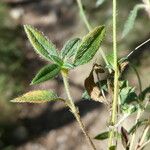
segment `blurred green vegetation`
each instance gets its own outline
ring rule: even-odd
[[[0,21],[1,19],[0,28],[0,113],[1,111],[0,124],[1,124],[6,121],[10,121],[14,119],[14,118],[9,115],[11,114],[15,114],[17,108],[11,105],[8,101],[9,100],[20,93],[24,88],[23,84],[24,70],[23,65],[24,67],[24,60],[25,60],[23,52],[21,45],[22,45],[21,30],[17,27],[13,25],[13,21],[10,18],[7,11],[8,11],[6,6],[4,4],[0,3]]]

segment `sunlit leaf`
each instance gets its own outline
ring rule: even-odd
[[[134,26],[135,20],[137,16],[138,11],[142,8],[141,5],[135,5],[135,6],[132,11],[131,11],[127,20],[125,23],[122,35],[122,37],[124,37],[131,31]]]
[[[75,56],[74,63],[76,66],[81,65],[82,65],[89,62],[94,56],[98,50],[100,46],[102,41],[103,41],[105,34],[105,27],[103,26],[99,26],[97,27],[89,33],[83,38]]]
[[[58,56],[55,45],[44,36],[43,33],[42,33],[33,27],[29,25],[24,25],[24,28],[30,42],[37,53],[41,56],[48,60],[50,60],[50,59],[49,55],[53,55]]]
[[[73,69],[75,66],[73,64],[66,62],[65,61],[62,67],[62,68],[69,69]]]
[[[61,59],[57,56],[53,55],[49,55],[49,56],[52,61],[53,62],[60,66],[64,65],[63,64],[63,60]]]
[[[26,103],[24,102],[29,103],[43,103],[51,101],[55,101],[60,99],[54,92],[50,90],[51,91],[45,90],[38,90],[36,91],[31,91],[19,97],[12,100],[11,101],[11,102]]]
[[[58,74],[60,71],[60,67],[56,64],[51,64],[47,65],[40,70],[34,78],[31,83],[33,86],[33,84],[37,84],[51,79],[58,75]]]
[[[79,38],[75,38],[73,39],[72,39],[66,42],[66,43],[62,49],[61,52],[61,56],[64,60],[64,58],[68,58],[72,56],[76,53],[78,47],[81,41]]]

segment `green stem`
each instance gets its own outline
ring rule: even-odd
[[[91,30],[91,26],[90,25],[84,12],[81,0],[77,0],[77,3],[80,11],[81,17],[82,17],[84,22],[86,26],[89,31]]]
[[[77,109],[74,103],[73,99],[70,93],[69,86],[68,77],[68,73],[61,71],[63,72],[61,72],[65,88],[67,96],[68,96],[68,101],[67,105],[70,109],[77,121],[79,125],[87,140],[92,149],[92,150],[96,150],[96,148],[90,137],[87,132],[83,123],[79,114],[78,107]]]
[[[116,122],[117,109],[118,101],[118,73],[117,58],[117,40],[116,36],[117,32],[116,31],[116,19],[117,11],[116,13],[117,9],[117,4],[116,0],[113,0],[113,45],[114,61],[114,68],[115,72],[114,77],[114,94],[113,98],[112,111],[111,120],[111,124],[114,126]],[[113,145],[114,131],[114,127],[112,130],[111,128],[109,142],[109,147]]]
[[[90,31],[91,31],[92,28],[87,18],[83,9],[82,3],[81,0],[76,0],[80,11],[81,16],[89,32]],[[102,56],[102,57],[104,60],[106,64],[107,66],[108,64],[108,60],[107,62],[106,56],[102,49],[100,47],[100,52]],[[110,71],[110,70],[109,69],[109,71]]]

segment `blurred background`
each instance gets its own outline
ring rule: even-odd
[[[56,44],[59,51],[68,39],[75,37],[81,37],[88,32],[80,16],[78,7],[75,0],[0,0],[0,150],[89,150],[86,142],[72,115],[62,103],[54,103],[38,105],[30,104],[13,104],[8,102],[13,98],[30,90],[39,89],[51,89],[56,91],[61,96],[65,96],[61,77],[58,76],[56,79],[41,84],[36,86],[29,86],[30,82],[38,70],[47,62],[41,59],[33,50],[27,38],[23,29],[23,24],[30,24],[36,27],[43,32],[52,41]],[[88,75],[93,63],[92,61],[91,63],[80,67],[70,72],[70,83],[72,94],[80,111],[83,120],[92,138],[101,131],[105,131],[108,113],[104,110],[102,105],[96,102],[83,100],[81,98],[82,93],[84,90],[83,84],[84,80]],[[139,12],[133,30],[123,39],[121,39],[124,24],[129,14],[130,10],[138,3],[143,2],[140,0],[119,0],[118,5],[118,48],[120,56],[123,56],[127,54],[141,43],[150,38],[150,20],[145,10]],[[83,2],[84,8],[90,23],[94,27],[101,24],[105,24],[107,27],[107,35],[102,47],[105,52],[108,53],[112,51],[112,33],[111,29],[112,25],[112,18],[111,1],[107,1],[101,6],[96,5],[97,0],[82,0]],[[150,44],[147,44],[141,47],[130,59],[132,63],[136,65],[142,80],[143,88],[148,86],[150,83],[149,74],[150,76]],[[135,86],[138,92],[138,85],[136,77],[132,70],[127,70],[127,77],[133,86]],[[106,142],[94,141],[99,149],[105,147]],[[99,52],[93,61],[103,64]]]

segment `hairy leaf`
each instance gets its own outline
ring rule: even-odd
[[[29,40],[30,40],[30,42],[37,53],[47,60],[51,60],[50,59],[49,55],[53,55],[58,56],[55,45],[46,38],[43,34],[44,33],[42,33],[33,27],[29,25],[24,25],[24,28]]]
[[[40,70],[34,78],[31,83],[33,86],[33,84],[37,84],[51,79],[58,75],[58,74],[60,71],[60,67],[56,64],[51,64],[47,65]]]
[[[23,103],[27,102],[28,103],[42,103],[52,101],[58,100],[60,99],[54,92],[50,90],[51,91],[43,90],[39,90],[35,91],[31,91],[19,97],[12,100],[10,101],[12,102],[16,102]]]
[[[73,69],[75,66],[73,64],[66,62],[65,61],[62,67],[62,68],[67,69]]]
[[[61,56],[64,60],[64,58],[69,58],[75,54],[78,47],[81,41],[79,38],[76,38],[72,39],[66,42],[66,43],[62,49],[61,52]]]
[[[49,56],[53,62],[60,66],[64,65],[63,64],[63,60],[60,58],[54,55],[49,55]]]
[[[75,56],[74,63],[76,66],[81,65],[87,63],[93,58],[100,46],[103,39],[104,39],[105,33],[105,27],[103,26],[99,26],[97,27],[89,33],[83,38]]]
[[[127,20],[125,23],[122,35],[122,37],[125,37],[130,31],[133,27],[135,22],[135,20],[137,16],[138,11],[142,8],[141,5],[135,5],[135,6],[132,11],[131,11]]]

